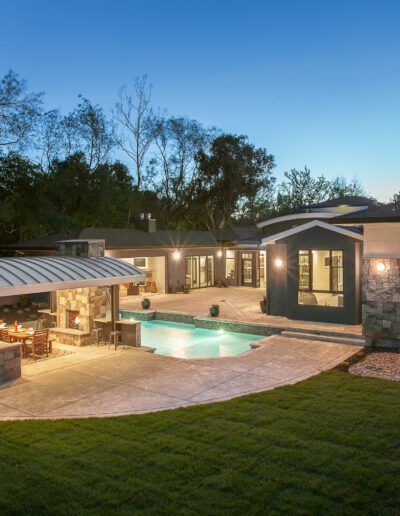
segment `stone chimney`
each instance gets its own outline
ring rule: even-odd
[[[150,233],[155,233],[156,231],[156,219],[152,218],[151,213],[141,213],[139,219],[139,228]]]
[[[105,252],[105,240],[96,240],[89,239],[85,240],[65,240],[56,242],[56,255],[61,256],[68,256],[89,258],[100,257],[104,256]]]

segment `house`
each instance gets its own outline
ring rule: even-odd
[[[296,213],[273,218],[260,222],[254,227],[241,228],[233,227],[207,231],[174,231],[157,229],[155,220],[148,216],[141,219],[141,229],[117,229],[85,228],[66,235],[54,235],[9,246],[7,249],[30,255],[54,255],[56,242],[63,239],[105,239],[105,255],[125,261],[146,271],[147,283],[160,292],[172,293],[181,290],[185,284],[191,289],[204,288],[224,283],[234,286],[262,287],[266,294],[268,314],[303,320],[350,324],[362,323],[365,336],[391,344],[400,342],[400,209],[395,203],[381,204],[368,198],[356,196],[346,196],[299,208]]]
[[[45,256],[54,254],[57,242],[63,240],[105,240],[106,256],[120,259],[145,271],[149,277],[147,283],[159,292],[173,293],[181,290],[185,284],[191,289],[208,287],[225,282],[229,285],[254,287],[265,286],[265,251],[260,251],[260,231],[257,227],[243,228],[228,228],[211,231],[197,231],[161,230],[156,228],[156,220],[147,215],[140,222],[141,229],[89,228],[84,228],[67,233],[47,236],[3,247],[5,249],[28,255]]]
[[[400,341],[400,209],[395,203],[380,204],[363,197],[342,197],[321,203],[303,207],[297,213],[260,222],[257,227],[264,232],[260,245],[266,249],[267,259],[267,310],[272,315],[283,315],[295,319],[353,324],[362,323],[364,335],[376,341],[382,341],[387,345],[398,345]]]

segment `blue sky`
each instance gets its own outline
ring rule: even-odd
[[[266,147],[276,158],[278,179],[287,169],[308,166],[314,174],[324,173],[328,176],[358,177],[369,193],[384,201],[400,188],[400,2],[383,0],[256,1],[218,0],[123,1],[27,0],[0,0],[1,25],[0,36],[0,76],[11,68],[28,80],[31,89],[46,91],[46,108],[59,108],[65,112],[75,107],[79,93],[102,105],[107,114],[113,105],[119,86],[144,73],[148,74],[153,84],[153,102],[156,107],[167,108],[170,114],[192,116],[207,125],[214,125],[226,131],[247,135],[258,146]]]

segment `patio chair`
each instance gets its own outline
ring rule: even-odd
[[[34,331],[33,337],[31,340],[27,340],[25,344],[27,350],[31,349],[31,353],[34,358],[46,354],[47,358],[50,351],[49,340],[49,329],[38,330]]]

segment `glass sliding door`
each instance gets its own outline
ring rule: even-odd
[[[190,256],[186,257],[186,284],[193,289],[205,287],[214,285],[214,256],[205,256]]]

